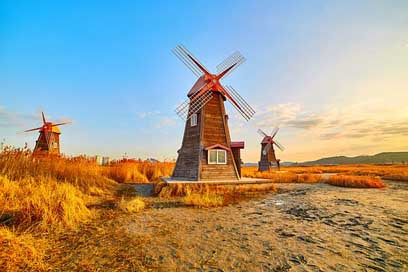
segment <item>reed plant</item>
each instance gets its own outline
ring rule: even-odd
[[[385,185],[381,179],[377,177],[369,176],[354,176],[339,174],[341,175],[334,175],[329,177],[327,181],[328,184],[336,186],[354,188],[383,188],[386,186]]]

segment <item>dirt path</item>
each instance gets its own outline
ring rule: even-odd
[[[408,267],[408,183],[400,183],[388,182],[389,186],[385,189],[350,189],[335,187],[323,184],[312,185],[300,184],[279,184],[279,194],[269,194],[222,208],[204,209],[185,207],[176,203],[157,200],[153,200],[150,208],[140,214],[115,216],[105,226],[116,227],[128,239],[143,237],[147,242],[137,250],[143,250],[143,264],[155,270],[168,271],[313,271],[405,271]],[[125,252],[132,252],[131,244],[127,242],[122,245],[117,243],[117,250]],[[99,270],[111,270],[106,266],[99,266]]]

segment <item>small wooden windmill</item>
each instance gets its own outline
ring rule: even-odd
[[[280,160],[276,158],[274,147],[274,145],[277,146],[282,152],[285,148],[278,142],[274,138],[276,135],[279,129],[277,126],[272,132],[271,135],[268,135],[260,129],[258,129],[258,133],[263,137],[261,144],[261,153],[260,160],[258,163],[258,171],[269,171],[272,163],[276,163],[278,170],[280,170]]]
[[[225,111],[224,103],[227,99],[243,117],[247,121],[256,113],[249,104],[230,86],[222,86],[219,81],[244,62],[245,58],[238,52],[234,53],[217,67],[217,74],[211,74],[184,46],[180,45],[175,48],[173,53],[199,78],[188,93],[188,99],[176,109],[177,114],[186,121],[182,145],[178,152],[178,156],[172,178],[182,180],[233,180],[240,179],[240,149],[244,148],[244,142],[231,142],[228,126],[228,117]]]
[[[46,121],[44,113],[42,111],[42,117],[43,125],[40,127],[27,130],[25,132],[35,131],[38,130],[40,134],[36,142],[35,149],[34,147],[33,155],[60,155],[60,146],[59,137],[61,133],[58,127],[62,125],[69,124],[70,122],[57,123],[55,124],[51,122]]]

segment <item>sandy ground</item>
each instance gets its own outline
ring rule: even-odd
[[[72,243],[79,239],[96,241],[94,250],[85,249],[74,251],[70,254],[88,262],[87,266],[99,271],[111,271],[107,259],[118,262],[138,253],[144,265],[158,271],[408,271],[408,183],[387,182],[389,186],[385,189],[352,189],[336,187],[324,184],[278,184],[279,194],[271,193],[225,207],[208,209],[185,207],[180,203],[152,198],[148,209],[140,214],[113,214],[104,224],[96,226],[103,232],[104,228],[117,228],[117,233],[122,233],[120,240],[115,233],[111,237],[101,234],[100,238],[92,237],[76,238]],[[117,248],[115,255],[109,256],[102,246],[113,246]],[[139,245],[136,241],[142,237],[148,242]],[[99,264],[89,260],[94,258],[92,254],[99,258]],[[71,267],[64,264],[65,269]]]

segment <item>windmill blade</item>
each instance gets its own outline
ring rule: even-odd
[[[207,84],[205,81],[202,86],[199,88],[197,88],[197,91],[191,96],[192,97],[187,99],[175,109],[175,112],[184,120],[186,120],[189,112],[190,106],[190,104],[194,103],[195,99],[201,95],[203,94],[201,92],[204,86],[205,87]]]
[[[275,127],[271,134],[271,135],[272,140],[276,135],[279,130],[279,127]]]
[[[228,75],[246,60],[240,53],[241,52],[236,51],[230,56],[217,66],[217,71],[219,79]]]
[[[227,86],[224,88],[225,94],[231,103],[244,118],[248,121],[252,118],[255,113],[255,111],[235,90],[232,86]],[[228,91],[225,90],[226,88]]]
[[[178,46],[189,58],[204,74],[209,74],[208,69],[192,54],[184,45],[180,45]]]
[[[175,55],[198,77],[204,74],[209,74],[208,69],[198,61],[198,59],[194,57],[195,56],[182,45],[178,45],[172,50]]]
[[[191,103],[190,102],[189,113],[187,117],[187,120],[190,119],[192,115],[196,113],[200,110],[211,100],[213,96],[211,91],[206,91],[204,94],[199,96],[196,100]]]
[[[43,124],[46,124],[46,120],[45,117],[44,112],[42,112],[42,116]]]
[[[37,127],[39,128],[28,129],[30,130],[26,130],[23,132],[27,132],[39,130],[43,128],[44,127]]]
[[[265,132],[260,129],[257,130],[257,131],[260,135],[262,137],[267,137],[268,136]]]
[[[198,77],[202,76],[203,74],[186,56],[177,49],[175,48],[176,49],[172,49],[172,51],[177,58],[178,58]]]
[[[184,120],[186,120],[187,119],[189,103],[190,103],[190,99],[186,99],[185,101],[178,106],[175,110],[176,114]]]
[[[192,115],[196,113],[200,110],[211,100],[212,96],[212,92],[211,91],[207,91],[203,94],[197,94],[193,97],[190,99],[188,99],[184,102],[178,107],[176,109],[176,113],[184,120],[188,120]]]
[[[266,155],[268,153],[272,146],[270,143],[268,143],[263,150],[264,155]]]
[[[284,146],[277,141],[275,140],[273,140],[273,143],[282,151],[286,150],[285,149]]]
[[[250,114],[251,118],[255,113],[255,111],[242,97],[233,87],[229,85],[225,87],[230,91],[230,94],[237,100],[241,102],[243,106],[247,109]]]
[[[64,125],[73,123],[71,122],[64,122],[60,123],[52,124],[52,127]]]

